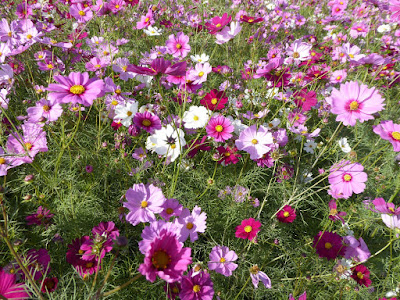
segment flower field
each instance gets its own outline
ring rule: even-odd
[[[400,296],[400,0],[181,0],[38,0],[16,1],[2,0],[0,20],[0,299],[115,299],[248,300],[365,299],[398,300]]]

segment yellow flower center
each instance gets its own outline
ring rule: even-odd
[[[176,48],[179,49],[183,48],[182,47],[182,45],[178,43],[177,45],[176,43]]]
[[[131,116],[133,113],[130,111],[128,111],[127,114],[127,116]]]
[[[116,88],[115,93],[119,95],[119,93],[120,95],[122,91],[119,89],[117,89]]]
[[[227,260],[223,257],[220,258],[220,263],[223,263]]]
[[[352,101],[350,104],[350,110],[354,111],[352,110],[357,110],[359,107],[359,105],[357,101]]]
[[[29,33],[26,37],[28,38],[26,39],[32,39],[33,36],[30,34]]]
[[[252,231],[252,227],[248,225],[244,227],[244,231],[247,233],[250,233]]]
[[[213,105],[217,104],[218,100],[217,98],[212,98],[211,102]]]
[[[219,22],[216,26],[218,28],[220,28],[222,26]]]
[[[167,208],[166,211],[166,213],[170,215],[171,214],[174,212],[172,208]]]
[[[325,243],[325,248],[329,250],[330,249],[332,248],[332,244],[328,242]]]
[[[70,89],[70,91],[71,93],[76,95],[80,95],[84,93],[86,89],[81,85],[73,85]]]
[[[118,104],[118,101],[114,100],[110,103],[115,106]]]
[[[6,163],[6,162],[5,158],[1,157],[0,158],[0,165],[2,165]]]
[[[93,263],[91,262],[87,263],[86,264],[86,268],[91,268],[93,265]]]
[[[52,69],[55,67],[51,64],[48,64],[47,67],[48,69]],[[0,55],[1,55],[1,54],[0,53]]]
[[[395,211],[393,207],[388,207],[390,208],[388,209],[394,213]],[[1,164],[1,163],[0,162],[0,164]]]
[[[151,19],[147,18],[145,19],[145,23],[146,23]]]
[[[258,140],[256,139],[252,139],[251,143],[252,141],[252,144],[256,145],[254,144],[258,144]]]
[[[347,182],[351,181],[352,177],[350,174],[345,174],[343,178],[343,179]]]
[[[141,202],[141,208],[146,208],[148,206],[148,202],[144,200]]]
[[[289,215],[289,211],[288,213],[287,211],[283,213],[284,218],[285,217],[289,217],[290,213]]]
[[[12,32],[8,32],[8,36],[11,37],[12,36]]]
[[[329,213],[329,215],[334,216],[338,214],[338,213],[337,209],[331,209]]]
[[[396,131],[395,131],[393,132],[392,133],[392,138],[398,141],[400,141],[400,132]]]
[[[201,77],[204,75],[204,72],[200,71],[202,72],[199,72],[198,76]]]
[[[146,119],[142,121],[142,125],[147,127],[151,125],[152,124],[150,120]]]
[[[172,289],[173,294],[178,294],[179,292],[179,290],[175,285]]]
[[[248,22],[250,23],[254,22],[254,19],[249,19]]]
[[[227,157],[228,157],[232,154],[230,152],[226,152],[223,154]]]
[[[44,111],[47,112],[50,110],[50,106],[46,105],[44,105],[43,108]]]
[[[336,80],[340,80],[342,77],[341,76],[337,76],[336,79]]]
[[[223,130],[223,126],[219,125],[218,124],[215,128],[216,131],[218,132],[222,132]]]
[[[349,54],[350,59],[351,58],[354,58],[354,55],[353,54]]]
[[[94,66],[97,68],[101,68],[101,65],[97,64]]]
[[[364,276],[362,272],[357,272],[357,276],[359,279],[363,279]]]
[[[83,11],[79,11],[79,15],[81,16],[85,16],[87,14]]]
[[[25,143],[25,146],[28,151],[30,151],[32,149],[33,145],[32,144],[28,142],[29,143]]]
[[[155,268],[160,269],[165,269],[171,261],[171,257],[163,250],[160,250],[155,252],[152,258],[152,263]]]
[[[201,289],[202,288],[198,285],[194,285],[193,287],[193,291],[196,293],[198,293]]]
[[[194,121],[198,121],[199,119],[199,117],[198,116],[194,116],[193,119]]]
[[[186,228],[190,230],[194,227],[194,224],[190,222],[186,224]]]
[[[176,144],[172,144],[170,147],[172,148],[170,149],[175,149],[176,148]]]
[[[259,269],[257,265],[253,266],[252,266],[249,271],[251,272],[249,273],[256,274],[259,272]]]
[[[299,58],[300,56],[301,55],[297,52],[294,52],[293,55],[294,58]]]
[[[127,66],[123,66],[122,68],[125,73],[127,70]]]
[[[114,6],[116,7],[114,8],[119,9],[120,5],[119,6],[118,4]]]

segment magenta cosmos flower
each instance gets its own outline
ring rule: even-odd
[[[163,210],[163,205],[166,199],[163,194],[161,189],[151,184],[147,185],[141,184],[134,184],[133,188],[131,188],[127,191],[125,196],[128,202],[124,202],[123,206],[129,209],[130,211],[126,216],[126,220],[134,226],[135,226],[141,222],[150,222],[156,220],[155,213],[161,213]]]
[[[235,235],[237,238],[246,239],[250,240],[250,241],[254,240],[257,234],[260,230],[261,224],[261,222],[256,220],[252,218],[251,218],[242,221],[240,225],[236,227],[236,231]]]
[[[389,120],[390,121],[383,121],[379,124],[375,126],[373,126],[373,131],[381,137],[382,139],[390,141],[390,142],[393,146],[393,150],[399,153],[400,149],[400,124],[394,124],[393,121]]]
[[[373,114],[384,109],[385,104],[383,104],[384,99],[380,95],[375,88],[368,89],[368,86],[363,84],[360,86],[357,82],[353,81],[340,85],[340,91],[334,88],[331,95],[327,100],[331,107],[331,112],[337,115],[336,121],[342,121],[345,126],[349,125],[353,127],[358,119],[362,123],[363,121],[374,119]]]
[[[208,135],[214,138],[216,142],[222,142],[232,137],[232,132],[234,131],[234,127],[231,123],[229,119],[221,115],[219,115],[219,116],[211,118],[207,126],[206,127],[206,131]]]
[[[208,268],[227,277],[232,275],[232,272],[239,266],[233,262],[238,259],[237,254],[232,250],[225,246],[214,246],[209,256],[210,260],[208,263]]]
[[[343,244],[343,238],[339,235],[335,233],[326,231],[324,232],[320,231],[319,234],[314,237],[313,246],[316,250],[316,252],[321,258],[325,257],[329,260],[334,259],[340,255],[344,255],[345,251],[345,247]]]
[[[234,141],[238,149],[248,152],[250,155],[250,159],[255,160],[263,157],[263,155],[271,150],[271,146],[267,146],[273,144],[273,137],[266,127],[260,126],[258,130],[256,125],[252,125],[241,132],[238,140]]]
[[[27,299],[31,296],[25,291],[25,285],[23,284],[17,284],[16,281],[16,274],[10,274],[4,271],[5,270],[0,270],[0,296],[1,296],[6,299]]]
[[[143,275],[145,275],[147,280],[151,282],[155,281],[157,276],[169,283],[177,281],[180,279],[184,271],[186,271],[188,265],[192,263],[191,252],[191,248],[183,248],[183,244],[179,242],[175,234],[164,229],[159,234],[150,245],[145,257],[144,262],[139,268],[139,272]]]
[[[179,239],[180,233],[180,228],[173,223],[164,221],[165,220],[156,220],[158,221],[151,222],[149,226],[145,226],[143,230],[141,235],[142,239],[139,243],[139,249],[142,254],[146,254],[150,248],[151,243],[158,237],[160,236],[161,231],[166,230],[172,233]]]
[[[360,163],[352,163],[349,161],[342,161],[333,166],[330,170],[331,172],[328,178],[330,184],[330,188],[332,195],[337,195],[341,198],[349,198],[353,193],[358,194],[362,193],[365,189],[366,185],[365,184],[368,178],[367,173],[363,172],[364,168]]]
[[[161,122],[158,116],[154,115],[147,111],[146,111],[142,113],[136,113],[133,119],[134,124],[139,128],[143,129],[149,133],[154,133],[155,130],[157,130],[161,129]]]
[[[283,223],[292,223],[296,218],[296,213],[294,209],[290,206],[289,205],[285,205],[277,214],[277,220]]]
[[[72,72],[66,77],[59,75],[54,76],[54,80],[58,82],[58,84],[50,84],[47,90],[51,92],[48,96],[49,99],[57,101],[59,103],[64,103],[81,104],[85,106],[91,106],[96,98],[101,97],[104,93],[104,81],[96,78],[89,79],[89,75],[87,72],[83,73],[76,72]]]
[[[227,13],[224,13],[222,17],[216,16],[210,20],[212,21],[210,22],[205,23],[205,27],[208,29],[210,34],[215,34],[220,31],[231,21],[232,17],[230,15],[229,18]]]
[[[209,274],[202,271],[193,277],[192,270],[187,273],[187,275],[182,277],[181,286],[181,291],[179,295],[182,300],[212,300],[214,295],[213,282],[212,282]]]
[[[394,22],[400,23],[400,0],[390,0],[389,3],[390,7],[390,11],[392,12],[391,16],[391,20]]]
[[[186,57],[189,52],[190,52],[191,48],[189,44],[189,37],[184,34],[183,32],[179,32],[176,37],[173,34],[169,36],[168,40],[166,42],[167,52],[170,54],[174,57],[179,57],[183,58]]]

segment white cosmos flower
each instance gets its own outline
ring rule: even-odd
[[[152,150],[160,155],[167,156],[171,157],[171,162],[173,162],[180,154],[182,147],[186,145],[186,142],[184,138],[184,132],[180,129],[174,129],[170,124],[166,126],[168,127],[164,127],[159,130],[156,130],[154,134],[148,138],[148,140],[146,144],[146,148]]]
[[[192,54],[191,59],[194,63],[203,63],[208,62],[210,57],[204,53],[200,55],[195,55],[193,56]]]
[[[158,36],[162,34],[162,29],[156,28],[158,27],[154,27],[150,25],[148,27],[143,29],[144,33],[149,36]]]
[[[382,24],[384,25],[380,25],[377,29],[378,32],[381,33],[387,32],[391,31],[391,26],[388,24]]]
[[[279,118],[274,118],[273,120],[268,123],[265,123],[264,126],[271,129],[274,128],[276,128],[281,122]]]
[[[339,146],[344,153],[348,153],[351,152],[351,148],[347,141],[347,138],[341,138],[338,142]]]
[[[210,111],[206,108],[202,106],[191,106],[188,111],[184,111],[183,121],[185,122],[184,127],[190,129],[194,129],[203,128],[207,123],[210,117]]]
[[[240,119],[234,119],[230,116],[226,117],[232,122],[230,123],[234,126],[234,130],[235,134],[239,135],[242,131],[249,127],[249,126],[246,125],[242,123]]]
[[[307,141],[304,145],[304,150],[308,153],[309,153],[313,154],[315,149],[317,148],[317,143],[316,143],[312,140],[307,140]]]
[[[122,104],[117,105],[115,109],[115,113],[114,120],[120,120],[123,126],[128,127],[132,124],[132,120],[135,114],[137,113],[138,109],[138,104],[135,100],[134,102],[130,102],[125,105],[120,105]]]

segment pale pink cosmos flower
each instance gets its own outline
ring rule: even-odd
[[[393,121],[389,120],[387,121],[383,121],[379,124],[375,126],[373,126],[373,129],[374,133],[378,134],[382,139],[387,140],[393,145],[393,149],[396,153],[400,151],[400,124],[394,124]]]
[[[139,22],[137,22],[136,27],[138,29],[142,29],[148,27],[150,25],[154,24],[155,21],[153,19],[153,12],[150,8],[145,16],[141,16],[141,18]]]
[[[390,0],[389,2],[391,15],[391,20],[400,24],[400,0]]]
[[[271,150],[271,144],[273,144],[273,138],[272,133],[270,133],[266,127],[262,126],[259,127],[257,131],[257,125],[252,125],[241,132],[238,140],[234,141],[238,149],[248,152],[250,155],[250,159],[255,160],[261,158],[263,155]]]
[[[186,241],[189,236],[192,243],[198,239],[198,233],[204,233],[207,227],[206,222],[207,216],[205,212],[201,212],[201,208],[196,205],[193,209],[192,213],[187,209],[183,209],[178,219],[175,219],[174,224],[181,228],[179,240],[182,243]]]
[[[127,202],[123,202],[123,206],[129,209],[130,212],[126,215],[126,220],[134,226],[135,226],[141,222],[151,222],[156,220],[155,213],[161,213],[163,210],[163,205],[166,199],[163,194],[161,189],[151,184],[147,185],[141,184],[134,184],[132,188],[128,189],[125,196]]]
[[[197,63],[194,69],[189,72],[188,80],[192,81],[192,84],[196,85],[205,82],[207,79],[207,75],[212,72],[212,68],[210,64],[208,62],[204,64]]]
[[[239,22],[231,22],[230,27],[227,26],[222,29],[222,31],[221,31],[215,35],[216,37],[216,41],[214,41],[218,44],[223,44],[229,41],[239,34],[242,29],[242,27]]]
[[[363,172],[365,168],[359,163],[353,163],[344,160],[332,166],[330,170],[330,174],[328,178],[330,184],[330,188],[333,193],[331,194],[341,195],[341,197],[346,199],[350,197],[353,193],[358,194],[362,193],[366,187],[365,183],[368,178],[367,173]]]
[[[91,6],[85,7],[81,4],[83,3],[79,3],[71,5],[70,10],[70,14],[76,19],[78,23],[85,23],[92,19],[93,15],[93,13],[90,7]]]
[[[342,83],[347,77],[347,70],[345,69],[341,69],[343,70],[337,70],[332,73],[330,78],[330,82],[333,83]]]
[[[264,272],[260,271],[259,267],[256,265],[255,265],[250,268],[250,277],[251,275],[252,282],[255,288],[258,288],[259,281],[261,281],[267,289],[268,288],[272,288],[271,281],[270,279]]]
[[[345,236],[343,239],[346,246],[345,249],[345,253],[343,256],[348,259],[354,258],[353,259],[359,262],[365,262],[371,255],[371,254],[367,246],[362,237],[360,237],[358,241],[355,237],[348,235],[350,236]]]
[[[190,52],[191,48],[189,44],[189,37],[184,34],[183,32],[179,32],[176,37],[173,34],[169,36],[168,40],[166,42],[167,52],[173,56],[174,57],[179,57],[183,58],[186,57],[189,52]]]
[[[352,81],[340,85],[340,91],[334,88],[331,94],[331,96],[326,99],[331,106],[331,113],[338,115],[335,121],[342,121],[345,126],[349,125],[353,127],[358,119],[362,123],[365,121],[374,119],[375,118],[371,115],[384,109],[384,100],[374,87],[370,89],[367,85],[361,84],[361,87],[356,81]]]
[[[27,110],[29,122],[40,122],[44,121],[47,123],[55,121],[62,115],[63,111],[63,109],[60,104],[56,103],[54,100],[50,100],[42,99],[38,101],[34,107],[29,107]]]
[[[227,277],[231,276],[233,271],[239,266],[234,263],[238,258],[237,254],[232,250],[225,246],[214,246],[209,256],[210,260],[208,263],[208,268]]]
[[[312,47],[310,44],[298,41],[296,41],[289,46],[287,48],[286,54],[289,56],[285,61],[286,64],[290,64],[294,62],[295,64],[299,64],[301,61],[305,61],[309,59],[310,59],[310,51]]]

